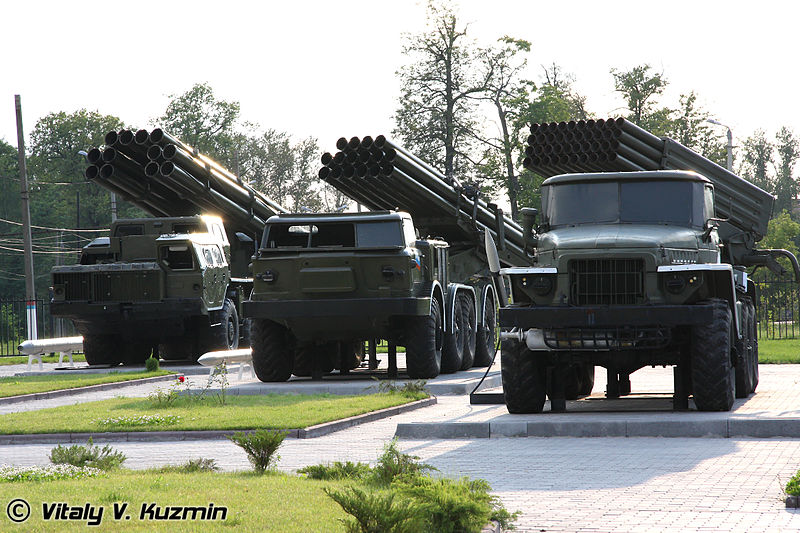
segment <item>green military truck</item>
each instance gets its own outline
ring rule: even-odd
[[[552,176],[541,186],[542,210],[526,209],[522,219],[530,265],[500,270],[510,280],[512,303],[500,311],[500,325],[511,330],[503,333],[502,373],[505,402],[510,413],[541,412],[548,396],[553,410],[564,410],[566,400],[590,393],[596,364],[608,369],[607,397],[630,394],[630,373],[649,365],[675,365],[675,407],[687,408],[690,393],[698,411],[730,411],[735,397],[748,397],[758,384],[758,352],[755,285],[748,281],[747,267],[762,266],[782,270],[775,258],[786,257],[798,276],[797,260],[785,250],[756,250],[753,245],[765,235],[774,197],[671,140],[659,139],[629,127],[627,122],[612,121],[600,131],[631,133],[637,138],[624,137],[625,162],[616,164],[634,172],[575,173]],[[645,140],[651,149],[660,148],[664,157],[650,168],[693,168],[703,172],[647,169]],[[527,160],[528,167],[545,174],[587,166],[566,161],[555,170]],[[563,128],[574,139],[582,127],[555,127],[555,136]],[[635,155],[637,168],[627,167]],[[608,156],[606,169],[614,169]]]
[[[112,222],[109,236],[96,239],[82,250],[80,264],[56,267],[52,270],[53,292],[52,312],[56,316],[71,318],[84,338],[84,347],[88,364],[140,364],[155,349],[165,359],[196,359],[208,350],[230,349],[249,344],[249,327],[241,320],[240,305],[253,289],[248,267],[267,218],[286,210],[207,157],[158,128],[153,130],[107,132],[104,149],[94,148],[87,153],[86,179],[106,188],[154,217]]]
[[[241,233],[235,237],[239,240],[233,253],[221,218],[212,216],[128,219],[115,221],[111,226],[110,236],[95,239],[82,249],[79,265],[57,266],[52,269],[53,295],[51,310],[53,315],[71,319],[84,338],[85,358],[90,365],[107,364],[142,364],[156,346],[164,359],[196,359],[206,351],[239,347],[240,332],[246,335],[246,328],[241,327],[238,310],[243,299],[251,292],[252,280],[235,271],[232,265],[247,265],[254,241]]]
[[[253,369],[262,381],[286,381],[291,375],[306,376],[312,375],[315,356],[324,371],[353,369],[361,362],[365,340],[381,338],[406,347],[407,374],[416,378],[436,377],[441,371],[451,372],[474,365],[476,345],[476,304],[480,288],[450,280],[447,242],[435,239],[418,240],[410,214],[401,212],[373,212],[367,213],[313,215],[291,214],[272,217],[267,222],[257,257],[253,260],[254,288],[251,298],[243,304],[243,314],[252,320]]]
[[[481,200],[479,190],[446,176],[382,136],[338,140],[336,154],[324,153],[319,177],[372,212],[320,215],[278,215],[268,219],[253,267],[254,289],[251,298],[243,304],[243,314],[252,320],[253,363],[257,376],[264,381],[285,381],[292,375],[306,376],[336,368],[345,371],[356,366],[362,357],[364,340],[383,339],[406,348],[407,374],[413,378],[425,378],[491,363],[496,350],[497,307],[500,302],[499,289],[487,267],[483,242],[487,232],[499,243],[499,260],[506,266],[528,264],[522,249],[522,229],[495,205]]]

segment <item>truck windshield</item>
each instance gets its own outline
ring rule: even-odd
[[[547,220],[551,226],[605,223],[646,223],[701,227],[705,223],[703,186],[701,182],[675,181],[645,181],[597,182],[573,183],[553,185],[548,193]]]
[[[401,225],[399,221],[377,221],[373,222],[320,222],[310,225],[278,224],[269,224],[266,229],[262,248],[273,248],[296,247],[302,248],[367,247],[365,248],[404,246],[404,239]]]

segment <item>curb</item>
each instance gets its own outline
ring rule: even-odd
[[[65,389],[0,398],[0,405],[10,404],[36,400],[48,399],[78,395],[89,392],[95,392],[124,387],[166,381],[174,381],[179,373],[153,377],[99,384],[73,388]]]
[[[71,433],[43,434],[0,435],[0,445],[35,444],[80,443],[87,441],[90,437],[96,442],[142,442],[165,441],[210,440],[222,439],[242,430],[206,430],[204,431],[178,431]],[[393,416],[436,404],[438,400],[434,397],[425,399],[398,406],[383,409],[306,428],[285,430],[288,438],[295,438],[302,439],[319,437],[354,426]]]
[[[399,423],[394,436],[403,439],[449,439],[511,437],[651,437],[678,438],[737,438],[741,437],[764,438],[800,438],[800,418],[721,418],[700,420],[611,420],[601,421],[584,419],[530,421],[525,419],[499,422],[431,423]]]

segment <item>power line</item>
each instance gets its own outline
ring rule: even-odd
[[[97,232],[108,231],[108,228],[92,229],[77,229],[57,228],[47,227],[43,226],[31,225],[31,228],[53,231],[75,232],[82,233]],[[0,218],[0,222],[3,222],[14,225],[22,226],[21,222],[12,221]]]

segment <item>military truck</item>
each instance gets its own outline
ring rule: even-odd
[[[405,347],[408,376],[423,379],[474,366],[489,366],[496,351],[496,307],[500,301],[499,289],[487,268],[483,244],[487,232],[500,242],[500,256],[505,266],[525,264],[521,227],[494,205],[482,201],[477,189],[462,185],[380,136],[338,140],[336,155],[323,154],[320,177],[372,211],[367,213],[315,215],[281,214],[268,219],[253,267],[254,289],[251,298],[243,304],[243,316],[252,319],[253,364],[257,375],[262,381],[285,381],[292,375],[311,376],[317,363],[326,372],[336,368],[346,371],[356,366],[363,355],[364,341],[379,338]]]
[[[565,410],[565,401],[591,392],[595,364],[608,369],[607,396],[613,398],[630,394],[630,373],[649,365],[675,365],[675,407],[687,408],[690,393],[698,411],[730,411],[735,397],[748,397],[758,385],[758,352],[755,286],[749,282],[747,267],[765,266],[780,272],[776,257],[788,258],[797,278],[800,274],[795,256],[784,250],[756,250],[753,245],[765,235],[774,197],[669,139],[659,139],[620,119],[599,124],[553,125],[550,140],[537,141],[535,127],[530,144],[542,143],[550,153],[568,153],[573,141],[578,143],[576,154],[588,155],[580,135],[611,131],[611,138],[625,141],[599,150],[613,153],[602,157],[603,169],[620,171],[561,174],[547,178],[541,186],[542,210],[528,209],[523,212],[525,246],[530,266],[500,269],[510,281],[512,304],[500,310],[500,325],[513,331],[503,333],[502,373],[505,402],[510,413],[541,412],[548,396],[553,410]],[[527,167],[545,174],[591,168],[590,158],[545,163],[530,149]],[[662,153],[660,160],[650,159],[650,152]],[[557,139],[561,130],[571,135]],[[650,170],[660,168],[687,170]]]
[[[96,239],[82,249],[80,264],[53,268],[53,315],[71,318],[83,336],[88,364],[142,363],[154,349],[165,359],[197,359],[203,352],[249,344],[249,329],[240,316],[240,305],[253,288],[248,266],[267,218],[286,210],[213,161],[160,129],[107,133],[105,149],[90,149],[85,177],[143,209],[154,217],[112,222],[109,236]]]
[[[110,236],[95,239],[82,249],[79,265],[57,266],[52,269],[53,286],[52,315],[71,318],[83,337],[86,359],[89,364],[142,364],[156,346],[164,359],[196,359],[208,350],[237,348],[240,340],[240,322],[237,309],[253,287],[251,278],[231,276],[231,266],[235,262],[222,220],[213,216],[127,219],[111,223]],[[252,239],[239,233],[239,249],[253,249]],[[245,328],[241,328],[245,344],[249,342]]]

